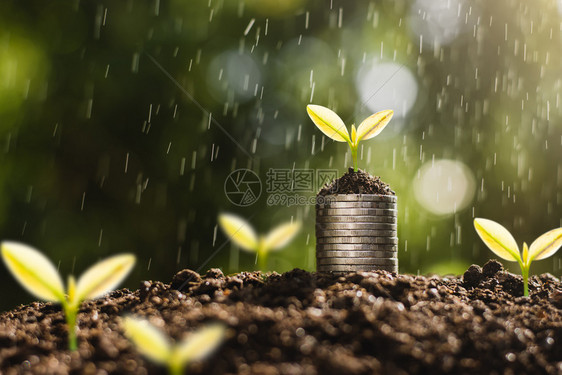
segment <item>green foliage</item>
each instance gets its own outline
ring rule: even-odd
[[[219,215],[219,225],[227,236],[237,245],[243,250],[256,253],[260,269],[265,271],[267,267],[267,262],[269,253],[280,249],[287,245],[291,241],[301,228],[301,222],[288,222],[280,225],[270,231],[267,235],[258,237],[251,225],[245,220],[235,215],[223,213]]]
[[[359,142],[363,140],[367,140],[376,136],[383,130],[390,121],[394,112],[391,110],[384,110],[376,113],[365,119],[356,130],[354,123],[351,127],[351,136],[349,133],[342,119],[336,113],[325,107],[317,105],[308,105],[307,110],[308,114],[314,123],[325,135],[334,140],[340,142],[347,142],[350,147],[355,171],[358,172],[357,159],[357,154]]]
[[[98,298],[111,291],[128,275],[135,263],[135,256],[130,254],[123,254],[110,257],[96,264],[87,270],[76,282],[73,276],[69,276],[66,291],[59,274],[54,265],[42,254],[37,250],[29,246],[15,242],[3,242],[1,246],[2,258],[7,267],[22,286],[31,294],[42,300],[61,303],[67,320],[69,333],[69,350],[77,350],[76,333],[76,319],[79,308],[83,300]]]
[[[524,283],[524,295],[528,297],[528,278],[531,261],[545,259],[557,252],[562,245],[562,228],[558,228],[545,233],[539,237],[528,247],[526,243],[523,243],[523,250],[521,254],[515,240],[508,230],[500,224],[488,219],[476,218],[474,224],[476,231],[485,244],[497,255],[505,260],[518,262],[521,269]]]
[[[139,352],[154,362],[168,367],[170,375],[178,375],[183,374],[185,366],[191,362],[201,360],[205,358],[213,352],[224,340],[225,329],[224,325],[216,324],[209,325],[196,331],[177,343],[173,344],[165,334],[146,320],[133,317],[126,317],[124,321],[125,334],[134,344]]]

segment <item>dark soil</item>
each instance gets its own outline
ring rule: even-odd
[[[379,177],[370,175],[370,174],[360,169],[356,172],[354,172],[353,168],[349,168],[348,172],[341,177],[324,186],[320,191],[318,195],[323,196],[335,194],[367,194],[390,195],[395,195],[395,192],[391,190],[389,185],[382,181]]]
[[[173,338],[179,338],[208,322],[221,321],[228,327],[227,339],[211,359],[189,366],[190,374],[453,374],[562,374],[562,285],[558,279],[547,273],[530,279],[531,298],[522,297],[522,279],[505,271],[498,262],[492,261],[481,267],[474,265],[461,278],[453,277],[444,278],[393,274],[384,271],[337,276],[316,274],[296,269],[281,275],[275,273],[266,277],[257,272],[224,277],[219,270],[211,270],[204,277],[186,269],[175,276],[171,285],[160,282],[143,282],[137,291],[119,290],[102,299],[85,303],[80,313],[79,352],[71,353],[66,350],[66,329],[60,307],[49,303],[34,303],[0,315],[0,373],[5,374],[29,373],[34,374],[161,374],[164,370],[148,362],[139,355],[124,336],[120,325],[122,316],[128,314],[149,317],[153,323],[161,325]]]

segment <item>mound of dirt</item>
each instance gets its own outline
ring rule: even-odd
[[[283,274],[242,273],[227,277],[214,268],[201,276],[191,270],[183,270],[174,277],[171,284],[145,281],[137,291],[119,290],[101,299],[84,303],[79,316],[79,351],[72,353],[67,350],[65,321],[59,306],[48,303],[34,303],[0,314],[0,373],[5,374],[162,374],[166,371],[143,358],[123,335],[122,317],[129,314],[145,317],[164,329],[172,338],[179,339],[206,323],[219,321],[228,327],[227,339],[210,359],[189,366],[189,374],[486,374],[562,374],[562,287],[560,280],[547,273],[530,279],[531,297],[522,297],[522,278],[504,271],[498,262],[492,261],[481,267],[474,265],[461,277],[428,277],[387,273],[383,271],[358,273],[341,276],[312,273],[297,269]]]
[[[382,181],[379,177],[373,176],[366,172],[360,169],[356,172],[354,172],[353,168],[349,168],[348,172],[341,177],[324,186],[320,191],[318,195],[323,196],[335,194],[367,194],[390,195],[395,195],[395,192],[391,190],[389,185]]]

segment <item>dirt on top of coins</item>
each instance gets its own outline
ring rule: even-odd
[[[219,269],[213,269],[202,275],[187,269],[176,274],[170,283],[143,281],[137,291],[122,289],[100,299],[84,303],[79,313],[78,352],[67,350],[67,328],[60,306],[50,303],[31,303],[0,315],[0,374],[164,374],[166,370],[140,355],[123,333],[123,317],[131,314],[148,319],[176,340],[186,337],[193,331],[211,322],[220,322],[228,328],[225,340],[211,358],[188,365],[189,374],[507,374],[562,374],[562,286],[559,279],[549,274],[532,276],[529,283],[530,297],[522,297],[523,285],[521,276],[506,272],[498,261],[491,261],[482,267],[473,264],[462,277],[415,276],[382,271],[353,273],[342,276],[314,273],[297,269],[283,274],[248,272],[225,277]]]
[[[320,190],[319,195],[322,196],[337,194],[366,194],[389,195],[395,195],[395,191],[391,190],[389,185],[382,181],[379,177],[370,175],[370,174],[360,169],[356,172],[351,168],[349,168],[348,172],[341,177],[327,184]]]

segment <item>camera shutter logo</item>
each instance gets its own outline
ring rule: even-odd
[[[224,188],[225,193],[230,202],[238,206],[244,207],[249,206],[256,202],[260,197],[262,188],[260,179],[256,173],[248,169],[237,169],[228,175],[225,181]]]

